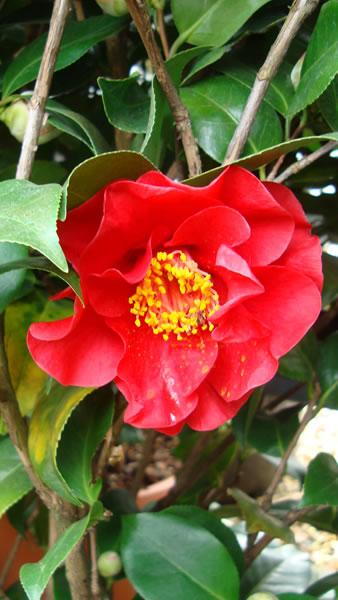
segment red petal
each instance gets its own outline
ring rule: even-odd
[[[58,221],[58,233],[61,245],[65,253],[68,260],[78,269],[80,257],[87,246],[94,237],[98,230],[103,214],[104,187],[91,198],[78,207],[70,211],[67,215],[66,221],[62,222]]]
[[[226,422],[233,418],[248,399],[250,393],[246,394],[241,398],[235,401],[229,402],[223,399],[208,380],[200,386],[198,391],[199,397],[197,407],[189,417],[187,423],[193,429],[199,431],[204,431],[216,429]]]
[[[256,319],[271,330],[271,351],[274,356],[279,357],[289,351],[305,334],[310,328],[318,317],[321,307],[321,297],[317,287],[311,279],[300,272],[279,266],[271,266],[263,268],[256,268],[255,273],[265,288],[265,293],[245,301],[245,306]]]
[[[137,427],[152,427],[156,429],[170,427],[186,419],[195,407],[197,400],[194,393],[214,364],[217,354],[217,343],[212,340],[209,333],[192,335],[186,341],[178,341],[173,337],[165,342],[160,335],[155,335],[147,325],[142,325],[139,329],[127,319],[123,322],[119,320],[111,320],[111,325],[121,336],[125,340],[127,351],[118,368],[118,377],[123,383],[123,390],[130,404],[125,419]],[[136,410],[132,405],[137,402]],[[143,408],[138,412],[139,406]]]
[[[213,339],[226,343],[231,342],[245,342],[248,340],[265,338],[269,337],[271,333],[269,329],[261,324],[258,320],[254,318],[248,310],[243,305],[237,305],[226,313],[212,333]]]
[[[321,292],[323,282],[322,263],[322,252],[320,240],[317,236],[310,235],[308,231],[303,229],[296,230],[288,248],[275,264],[297,271],[307,276],[313,280]]]
[[[193,255],[195,259],[202,267],[207,268],[214,264],[216,255],[221,243],[231,247],[242,243],[250,237],[250,229],[244,218],[236,211],[224,206],[216,206],[201,211],[191,216],[180,225],[169,242],[167,242],[166,246],[193,247],[194,251]]]
[[[306,215],[300,203],[296,197],[290,189],[283,185],[277,183],[269,182],[263,182],[264,186],[274,198],[293,218],[296,226],[300,227],[304,227],[309,230],[311,226],[307,219]]]
[[[213,193],[214,199],[221,199],[224,204],[238,211],[247,221],[251,230],[251,238],[235,250],[252,265],[264,265],[273,262],[284,252],[290,241],[294,227],[294,222],[287,211],[278,204],[257,177],[241,167],[231,166],[209,185],[208,193]]]
[[[105,325],[104,321],[100,318],[88,307],[84,309],[77,305],[77,312],[73,317],[53,322],[31,324],[28,332],[27,341],[32,357],[39,366],[63,385],[90,386],[101,386],[112,380],[115,376],[118,363],[123,355],[124,347],[120,337]]]

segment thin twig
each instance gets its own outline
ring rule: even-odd
[[[99,581],[98,571],[97,564],[97,559],[96,536],[96,532],[94,527],[89,530],[89,544],[90,548],[91,568],[91,586],[92,600],[100,600],[101,596]]]
[[[42,58],[32,97],[29,104],[29,115],[16,174],[17,179],[29,179],[38,143],[39,136],[44,117],[44,110],[52,79],[57,55],[70,5],[68,0],[55,0],[52,13],[49,30]]]
[[[174,119],[177,131],[181,138],[188,166],[190,176],[196,175],[201,172],[201,162],[198,147],[192,131],[190,119],[188,111],[181,101],[177,91],[167,70],[153,32],[149,16],[144,0],[126,0],[127,5],[146,50],[159,83],[166,97]]]
[[[74,10],[76,17],[77,21],[81,21],[85,20],[85,15],[83,7],[82,0],[73,0],[73,4]]]
[[[305,19],[311,14],[318,4],[320,0],[295,0],[292,5],[288,15],[278,35],[269,52],[263,65],[258,73],[237,127],[228,148],[226,157],[225,164],[229,164],[239,157],[249,135],[253,123],[259,108],[271,81],[278,69],[291,43]]]
[[[329,152],[337,146],[337,141],[330,141],[322,146],[318,149],[300,160],[292,164],[273,180],[279,183],[283,182],[293,175],[297,174],[299,172]]]
[[[5,561],[2,568],[0,575],[0,589],[4,585],[9,571],[11,567],[19,548],[21,543],[23,539],[22,535],[18,533],[16,536],[14,541],[9,551]]]
[[[169,56],[169,47],[166,32],[164,18],[164,14],[163,9],[157,9],[156,13],[157,29],[161,42],[163,53],[166,60]]]
[[[277,175],[277,174],[287,155],[288,154],[282,154],[277,160],[266,178],[266,181],[273,181]],[[296,138],[301,132],[304,127],[306,121],[304,117],[303,117],[293,132],[289,139],[291,140]]]
[[[311,419],[312,419],[315,413],[315,408],[320,392],[318,384],[308,404],[305,412],[301,420],[297,430],[290,442],[276,470],[273,478],[264,495],[261,500],[260,505],[264,511],[270,508],[274,494],[284,473],[288,461],[302,433]]]
[[[130,491],[136,497],[137,493],[142,486],[145,470],[148,465],[151,458],[154,441],[156,437],[156,431],[148,430],[146,434],[145,440],[143,445],[142,454],[136,472],[135,476],[132,483]]]

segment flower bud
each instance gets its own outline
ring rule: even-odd
[[[273,594],[266,592],[257,592],[259,593],[255,593],[247,598],[247,600],[278,600],[278,598]]]
[[[10,131],[11,134],[21,143],[23,140],[28,120],[29,112],[27,102],[23,100],[17,100],[4,109],[0,116],[0,118],[6,125]],[[48,123],[48,116],[45,115],[38,140],[38,144],[43,144],[58,136],[60,132]]]
[[[121,571],[122,567],[122,563],[119,554],[113,551],[108,551],[101,554],[98,559],[97,564],[98,570],[101,576],[106,577],[110,577],[115,576]]]
[[[125,15],[128,13],[128,9],[125,0],[96,0],[97,3],[104,12],[111,15],[116,17]]]

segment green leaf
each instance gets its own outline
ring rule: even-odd
[[[65,198],[67,198],[68,208],[72,208],[81,204],[92,196],[100,189],[109,183],[117,179],[125,179],[134,180],[144,173],[155,168],[152,163],[139,153],[128,151],[117,151],[104,154],[89,159],[83,162],[72,171],[67,181],[64,202],[60,210],[60,214],[59,218],[63,220],[66,215],[66,206]]]
[[[35,295],[24,301],[16,302],[7,308],[5,314],[5,347],[8,360],[11,379],[22,415],[30,415],[48,378],[47,374],[38,367],[31,357],[27,347],[26,338],[28,326],[33,322],[53,320],[65,318],[72,313],[72,307],[69,301],[65,300],[56,302],[48,301],[46,297],[41,295]]]
[[[286,355],[280,359],[279,371],[281,375],[290,379],[303,382],[311,381],[313,376],[318,355],[318,344],[315,335],[310,331],[302,340],[302,341],[298,344],[290,351]]]
[[[65,28],[60,49],[56,60],[55,71],[60,70],[72,64],[84,55],[92,46],[108,37],[117,33],[122,29],[126,22],[125,18],[117,18],[106,15],[100,15],[100,16],[88,18],[83,21],[72,21]],[[47,35],[43,34],[23,49],[11,63],[4,75],[3,80],[3,97],[7,97],[19,88],[25,85],[35,79],[37,75],[45,45]]]
[[[0,517],[6,512],[8,508],[14,504],[33,488],[32,484],[28,477],[16,450],[9,437],[0,438]]]
[[[244,564],[243,553],[234,533],[230,528],[224,525],[220,519],[215,516],[211,511],[203,510],[195,506],[180,505],[170,507],[162,513],[177,516],[183,518],[189,522],[200,526],[206,529],[211,533],[225,546],[233,560],[240,574],[244,569]]]
[[[289,105],[294,95],[294,89],[292,85],[290,74],[292,67],[289,63],[283,62],[276,75],[272,80],[263,101],[268,103],[273,108],[284,116],[287,115]],[[244,85],[250,93],[256,77],[256,71],[248,65],[243,64],[238,61],[232,60],[219,67],[219,71],[226,75],[229,79]]]
[[[323,253],[322,258],[324,278],[324,286],[322,294],[323,302],[324,307],[330,304],[337,298],[338,294],[338,257],[332,256],[324,252]]]
[[[319,453],[310,463],[305,477],[304,486],[304,494],[300,504],[302,506],[306,506],[320,504],[327,504],[333,506],[338,506],[338,465],[333,456],[326,453]]]
[[[180,94],[183,102],[187,107],[191,118],[193,131],[201,148],[210,156],[218,162],[223,162],[228,146],[239,121],[249,93],[248,87],[241,82],[233,79],[226,75],[220,75],[207,78],[188,87],[181,88]],[[282,134],[280,122],[276,112],[266,103],[261,105],[256,117],[243,153],[249,154],[279,143],[282,138]]]
[[[296,139],[281,143],[256,153],[246,156],[235,161],[231,164],[239,165],[249,169],[254,170],[271,162],[277,159],[281,156],[297,150],[306,147],[311,143],[321,141],[338,140],[338,131],[317,136],[310,136]],[[191,185],[202,186],[207,185],[212,181],[224,170],[224,166],[220,166],[205,172],[192,178],[187,179],[184,183],[187,183]]]
[[[23,268],[27,268],[45,271],[62,279],[70,287],[83,303],[81,287],[79,278],[75,271],[71,269],[66,273],[57,268],[54,264],[42,257],[27,257],[0,265],[0,275],[3,273],[12,273]],[[14,246],[14,244],[9,244],[10,246]]]
[[[95,155],[109,151],[110,147],[96,126],[84,116],[78,113],[73,111],[52,99],[47,102],[46,108],[49,114],[49,121],[51,125],[64,132],[76,138],[85,144],[91,151]]]
[[[213,48],[209,51],[208,51],[200,57],[193,61],[188,73],[184,78],[181,83],[181,85],[188,83],[191,78],[205,68],[209,66],[219,60],[224,54],[226,50],[226,47],[222,47],[218,48]]]
[[[51,183],[58,183],[62,184],[65,180],[67,176],[67,172],[65,168],[58,163],[46,160],[35,160],[32,168],[32,172],[30,178],[31,182],[39,185]],[[17,164],[15,163],[0,169],[0,181],[11,179],[15,179]]]
[[[250,415],[250,405],[245,405],[232,421],[235,435],[241,442],[243,446],[249,445],[261,452],[274,456],[281,457],[288,446],[299,425],[299,422],[296,414],[280,414],[277,416],[273,416],[261,414]]]
[[[307,593],[311,594],[316,597],[321,596],[330,590],[338,587],[338,570],[336,572],[326,576],[315,582],[310,585],[306,591]]]
[[[314,597],[307,594],[301,594],[288,593],[284,594],[279,594],[278,597],[279,600],[314,600]]]
[[[63,429],[73,410],[92,390],[91,388],[70,387],[64,387],[54,381],[49,391],[41,395],[39,402],[35,408],[30,422],[28,443],[30,456],[33,466],[42,481],[66,500],[80,506],[80,501],[77,497],[75,491],[71,490],[59,470],[56,459],[57,451]]]
[[[56,229],[56,223],[62,189],[58,184],[48,184],[40,186],[25,180],[9,180],[0,182],[0,241],[13,242],[29,246],[42,253],[58,267],[63,271],[68,271],[68,265],[58,240]]]
[[[164,513],[140,513],[132,515],[127,515],[122,518],[122,541],[121,548],[123,564],[127,575],[139,594],[149,600],[165,600],[194,598],[194,600],[238,600],[238,573],[227,550],[209,531],[182,518]]]
[[[46,587],[50,578],[54,572],[67,557],[70,552],[81,539],[90,525],[92,521],[100,517],[101,510],[98,502],[85,517],[69,526],[39,562],[25,564],[20,570],[20,580],[29,600],[40,600],[44,590]]]
[[[338,347],[338,332],[336,332],[321,342],[317,370],[321,387],[323,394],[321,398],[321,405],[330,408],[338,409],[338,363],[337,359]]]
[[[147,125],[149,117],[150,103],[150,99],[144,88],[139,85],[135,76],[131,76],[124,79],[112,79],[101,77],[98,78],[98,83],[102,91],[102,98],[105,112],[109,122],[114,126],[124,131],[140,133],[144,133],[147,129]]]
[[[236,501],[240,508],[242,515],[246,522],[246,526],[248,533],[254,533],[263,531],[275,538],[279,538],[288,543],[292,543],[294,540],[293,532],[283,522],[267,513],[260,507],[256,501],[239,489],[233,488],[228,490],[231,495]]]
[[[243,0],[239,3],[226,0],[185,0],[183,11],[181,0],[172,0],[171,3],[173,18],[180,35],[174,44],[175,50],[183,43],[187,42],[193,45],[203,46],[221,46],[231,38],[258,9],[268,3],[270,0]]]
[[[57,452],[57,464],[63,477],[72,491],[79,499],[90,504],[96,501],[101,489],[101,481],[92,483],[92,459],[98,446],[103,439],[112,422],[114,408],[113,391],[104,389],[96,392],[94,397],[90,396],[84,399],[76,408],[64,428]]]
[[[318,105],[321,112],[324,118],[330,127],[334,130],[338,130],[338,77],[336,76],[334,80],[320,97],[318,100]]]
[[[301,593],[305,589],[312,577],[312,567],[308,554],[300,551],[294,546],[290,545],[280,545],[280,543],[272,542],[252,564],[245,573],[241,583],[242,597],[245,598],[251,594],[261,592],[271,593],[276,595],[284,593]]]
[[[338,71],[338,40],[337,36],[338,22],[338,0],[328,0],[322,7],[313,33],[310,40],[306,53],[304,62],[302,67],[301,78],[293,100],[289,108],[289,114],[294,115],[308,105],[314,102],[326,89]]]
[[[3,270],[5,264],[9,261],[19,261],[24,259],[27,257],[28,251],[26,247],[17,244],[2,242],[4,243],[0,243],[0,313],[5,309],[8,304],[20,297],[20,293],[23,288],[25,280],[26,272],[24,269],[8,272]]]

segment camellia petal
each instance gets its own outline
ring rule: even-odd
[[[235,401],[229,402],[222,398],[212,384],[208,379],[199,387],[199,392],[198,403],[195,410],[192,412],[187,421],[188,424],[192,429],[200,431],[211,430],[220,426],[225,422],[233,418],[237,413],[241,407],[247,400],[250,394],[246,394],[241,398]],[[168,430],[167,433],[174,434]]]
[[[73,385],[87,387],[104,385],[113,379],[116,375],[117,366],[123,354],[124,346],[121,338],[108,327],[101,318],[97,316],[92,309],[78,305],[74,317],[54,322],[38,323],[32,324],[28,332],[27,340],[28,346],[33,358],[39,366],[63,385]]]

